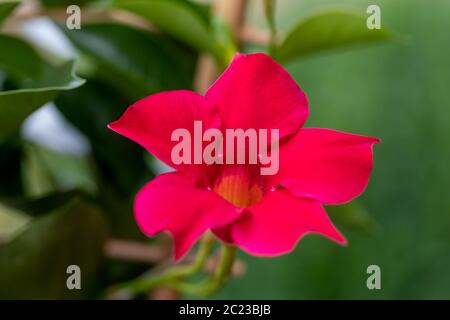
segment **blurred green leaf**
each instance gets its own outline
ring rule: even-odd
[[[126,99],[111,87],[96,79],[90,79],[85,85],[73,91],[67,92],[60,96],[56,101],[56,105],[66,118],[70,120],[77,128],[89,138],[92,148],[92,152],[97,165],[97,174],[106,179],[111,188],[115,188],[119,193],[128,195],[136,191],[135,189],[148,178],[150,178],[150,173],[146,168],[143,156],[144,150],[139,146],[108,129],[106,125],[119,118],[124,111],[132,102]]]
[[[152,178],[153,174],[147,167],[143,156],[146,150],[106,128],[107,124],[119,118],[128,106],[138,99],[155,92],[178,89],[191,89],[197,56],[191,49],[172,40],[166,35],[157,34],[118,24],[108,23],[82,25],[82,30],[73,30],[61,29],[78,49],[90,60],[93,67],[84,75],[88,80],[86,84],[78,89],[66,92],[58,97],[55,103],[64,116],[82,132],[90,140],[99,194],[99,200],[110,218],[113,235],[119,237],[142,237],[132,216],[132,203],[135,194],[141,186]]]
[[[28,43],[18,38],[4,34],[0,34],[0,43],[2,50],[0,50],[0,69],[8,73],[8,76],[12,78],[14,82],[17,86],[32,87],[41,79],[43,74],[45,74],[44,69],[47,68],[47,64],[42,59]]]
[[[69,190],[67,191],[62,191],[52,192],[43,196],[39,197],[31,197],[27,198],[19,197],[0,197],[0,203],[6,206],[14,209],[19,210],[31,216],[38,216],[49,212],[61,207],[75,197],[83,195],[82,191],[78,190]]]
[[[39,147],[31,144],[28,144],[24,146],[22,161],[22,176],[21,176],[23,183],[24,195],[32,197],[37,197],[57,190],[58,186],[55,178],[48,165],[43,158],[39,151]]]
[[[358,232],[364,234],[373,234],[379,227],[379,226],[372,216],[369,213],[365,206],[358,200],[354,200],[346,204],[335,206],[327,206],[327,211],[338,226],[341,226],[352,231]]]
[[[100,211],[93,207],[79,200],[74,199],[70,204],[50,214],[32,221],[23,232],[6,244],[0,247],[0,299],[56,299],[89,297],[92,291],[99,267],[102,260],[103,245],[108,233],[106,223]],[[81,270],[81,290],[68,290],[66,283],[68,275],[66,271],[69,265],[78,265]]]
[[[48,7],[56,7],[61,6],[66,7],[70,5],[75,5],[82,6],[87,4],[90,3],[98,1],[99,0],[77,0],[76,3],[72,0],[40,0],[41,4]]]
[[[132,196],[138,187],[151,177],[142,158],[145,150],[107,129],[107,125],[120,117],[127,107],[140,98],[152,93],[168,90],[191,88],[196,60],[196,55],[189,49],[164,36],[117,24],[103,23],[84,25],[82,29],[70,31],[62,29],[72,42],[85,54],[94,60],[98,71],[88,76],[88,82],[82,87],[72,91],[67,91],[56,100],[56,104],[67,119],[89,138],[100,179],[107,181],[108,187],[122,196]],[[129,47],[133,42],[133,48]]]
[[[8,241],[18,232],[23,229],[26,224],[32,219],[19,210],[3,204],[0,199],[0,248],[3,242],[4,243]]]
[[[299,22],[293,29],[289,31],[285,38],[279,46],[275,48],[274,55],[278,61],[283,62],[289,61],[311,54],[331,49],[349,46],[351,45],[376,42],[384,41],[391,38],[391,34],[386,28],[370,30],[366,25],[366,17],[352,12],[336,11],[330,11],[309,17]]]
[[[24,149],[24,161],[22,171],[23,178],[27,194],[31,196],[40,196],[58,190],[66,190],[77,189],[81,190],[87,194],[92,195],[96,193],[96,187],[90,162],[88,158],[84,156],[58,152],[40,145],[27,144]]]
[[[46,103],[52,100],[62,91],[73,89],[83,84],[85,82],[74,74],[74,68],[72,62],[55,67],[48,64],[39,57],[29,44],[20,39],[5,35],[0,35],[0,70],[4,69],[18,88],[17,90],[3,91],[0,92],[0,144],[9,136],[17,131],[22,121],[34,111]]]
[[[20,1],[7,1],[3,2],[0,2],[0,24],[9,16],[20,3]]]
[[[100,201],[111,221],[114,236],[121,237],[139,236],[140,233],[133,218],[132,209],[132,200],[139,187],[152,178],[152,173],[147,167],[143,155],[145,151],[139,146],[112,131],[107,128],[107,124],[117,119],[132,102],[126,99],[112,87],[97,79],[90,79],[85,85],[75,90],[66,92],[57,98],[56,105],[65,117],[71,121],[74,125],[90,139],[94,161],[95,178],[98,188]]]
[[[112,84],[119,90],[123,92],[132,99],[137,99],[149,94],[163,90],[191,88],[196,56],[192,51],[179,45],[163,36],[119,24],[107,23],[99,23],[97,24],[84,24],[82,30],[69,30],[64,27],[60,28],[82,52],[94,60],[97,67],[97,73],[104,80]]]
[[[149,21],[163,31],[186,43],[196,49],[210,53],[223,62],[227,59],[224,55],[221,44],[217,40],[213,29],[209,20],[205,19],[205,15],[192,4],[188,1],[172,0],[116,0],[115,6],[141,16]]]
[[[6,143],[2,144],[0,147],[0,170],[1,174],[0,185],[0,195],[5,196],[14,196],[21,195],[23,191],[23,185],[21,177],[22,173],[21,161],[23,153],[22,147],[19,139],[11,139]]]

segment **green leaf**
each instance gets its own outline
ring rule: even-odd
[[[145,180],[151,178],[150,172],[147,171],[143,156],[145,150],[107,128],[109,123],[119,118],[124,111],[132,102],[125,99],[111,87],[95,79],[90,79],[87,84],[73,91],[67,92],[59,97],[56,101],[56,105],[67,119],[89,138],[92,148],[92,152],[97,164],[98,175],[105,176],[111,188],[115,188],[120,194],[131,195]]]
[[[75,190],[62,191],[52,192],[43,196],[39,197],[32,197],[28,198],[18,197],[0,197],[0,203],[10,208],[21,211],[25,213],[30,216],[39,216],[41,215],[57,209],[67,203],[72,199],[78,196],[82,196],[83,192],[75,189]]]
[[[16,233],[23,229],[26,224],[32,219],[18,209],[5,205],[0,201],[0,248],[3,242],[4,243],[8,241],[13,237],[14,237]]]
[[[108,184],[121,194],[131,195],[150,176],[145,174],[146,166],[143,157],[144,150],[108,129],[107,125],[120,117],[127,107],[139,99],[149,94],[162,91],[191,88],[195,69],[196,56],[191,50],[164,36],[117,24],[116,23],[86,24],[81,30],[73,30],[61,29],[84,54],[93,60],[95,71],[85,75],[89,80],[85,85],[75,90],[65,92],[56,101],[57,106],[68,120],[89,138],[100,175],[107,177]],[[129,43],[133,43],[132,49]],[[128,155],[123,157],[118,155]]]
[[[35,145],[30,143],[25,145],[24,150],[24,155],[22,167],[22,175],[24,183],[24,188],[29,196],[41,196],[57,190],[65,190],[78,189],[90,195],[94,195],[98,189],[95,183],[90,161],[88,157],[66,153],[58,152],[40,145]]]
[[[275,48],[274,55],[278,61],[283,62],[289,61],[311,54],[331,49],[343,47],[352,45],[384,41],[391,38],[391,34],[386,28],[370,30],[366,27],[366,17],[352,12],[336,11],[331,11],[309,17],[299,23],[288,33],[286,37],[279,46]]]
[[[338,226],[342,226],[352,231],[355,231],[364,234],[372,234],[379,229],[379,225],[369,213],[366,208],[361,202],[357,200],[353,200],[353,201],[343,205],[335,206],[328,206],[326,210],[330,213],[331,216]]]
[[[76,3],[72,0],[40,0],[41,4],[48,7],[66,7],[70,5],[74,5],[75,4],[79,6],[83,6],[89,3],[95,2],[97,0],[77,0]]]
[[[0,299],[50,299],[83,298],[91,296],[102,259],[103,246],[108,233],[106,222],[101,213],[95,208],[75,198],[71,203],[50,214],[32,221],[24,231],[9,242],[0,247]],[[68,275],[66,272],[69,265],[78,265],[81,270],[81,290],[69,290],[66,285]]]
[[[85,85],[75,90],[66,92],[57,98],[56,105],[65,117],[90,139],[93,157],[95,161],[95,174],[98,187],[100,200],[110,218],[114,236],[121,237],[136,236],[140,234],[132,215],[132,200],[139,187],[151,179],[153,175],[147,168],[143,155],[145,151],[140,147],[107,128],[107,124],[119,118],[124,111],[133,101],[126,99],[110,86],[95,78],[89,80]]]
[[[84,24],[82,30],[68,30],[65,26],[60,28],[73,43],[83,53],[93,60],[96,68],[96,75],[113,85],[119,90],[134,100],[158,91],[191,88],[196,57],[192,51],[163,36],[133,28],[124,25],[111,23],[99,23],[97,24]]]
[[[4,144],[0,146],[0,170],[1,174],[0,185],[0,195],[5,196],[15,196],[23,194],[22,172],[21,161],[23,154],[22,146],[19,139],[12,139]]]
[[[0,2],[0,24],[9,16],[20,3],[20,1],[8,1],[4,2]]]
[[[224,58],[221,45],[216,38],[213,27],[208,19],[206,19],[204,14],[188,1],[172,0],[116,0],[115,6],[141,16],[149,21],[163,31],[171,35],[198,50],[210,53],[223,62]]]
[[[21,178],[23,185],[24,194],[31,197],[36,197],[56,191],[58,187],[55,177],[51,171],[49,165],[48,165],[40,152],[39,147],[32,144],[26,144],[23,148],[23,153],[21,169],[22,174]]]
[[[62,91],[73,89],[78,87],[85,82],[74,74],[74,65],[72,61],[56,67],[48,64],[40,58],[32,48],[27,43],[20,39],[5,35],[0,35],[0,70],[5,70],[12,83],[19,89],[0,92],[0,143],[4,142],[8,137],[17,131],[24,119],[37,109],[46,103],[52,100]]]
[[[133,198],[140,187],[152,178],[153,174],[147,167],[143,156],[146,150],[108,129],[107,125],[121,116],[128,106],[143,97],[152,93],[169,90],[191,88],[196,60],[196,55],[193,50],[171,39],[166,35],[157,34],[113,23],[85,24],[81,30],[73,30],[61,29],[81,52],[84,59],[88,58],[91,66],[83,76],[89,81],[79,89],[64,92],[55,101],[56,105],[66,118],[80,130],[90,141],[99,193],[100,200],[110,218],[113,235],[119,237],[137,237],[141,235],[131,214]]]

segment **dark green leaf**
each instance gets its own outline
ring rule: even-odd
[[[85,5],[89,3],[95,2],[97,0],[77,0],[76,2],[72,0],[40,0],[40,1],[44,6],[51,7],[66,7],[72,5],[76,5],[81,6]]]
[[[88,157],[66,153],[62,153],[39,145],[27,144],[24,149],[24,159],[22,167],[22,174],[24,182],[24,187],[28,195],[33,196],[41,196],[59,190],[65,190],[78,189],[83,191],[87,194],[92,195],[97,191],[90,162]]]
[[[281,62],[289,61],[311,54],[331,49],[358,44],[377,42],[388,40],[391,36],[390,32],[386,28],[370,30],[366,27],[366,17],[352,12],[336,11],[331,11],[309,17],[301,21],[289,32],[284,40],[275,50],[274,55]]]
[[[22,198],[14,197],[0,197],[0,203],[7,206],[23,212],[31,216],[38,216],[47,213],[56,209],[62,206],[67,203],[72,199],[83,194],[80,190],[68,190],[70,191],[53,192],[41,197]]]
[[[5,35],[0,35],[0,69],[5,70],[19,89],[0,92],[0,139],[0,143],[2,142],[12,134],[16,132],[23,120],[33,112],[44,104],[52,100],[62,91],[73,89],[83,84],[85,82],[74,74],[74,68],[72,62],[56,67],[49,65],[42,60],[27,43],[17,38]]]
[[[162,36],[123,25],[108,23],[82,25],[82,30],[69,30],[64,27],[60,28],[82,52],[93,59],[97,67],[97,74],[133,99],[137,99],[149,94],[164,90],[188,88],[192,87],[192,78],[196,58],[193,52]]]
[[[8,1],[4,2],[0,2],[0,24],[9,16],[20,3],[20,1]]]
[[[41,153],[39,146],[28,144],[24,146],[22,161],[22,177],[24,192],[27,196],[34,197],[38,197],[49,193],[54,192],[59,188],[55,177],[50,167],[46,162]]]
[[[22,212],[11,207],[7,206],[0,202],[0,246],[8,241],[12,238],[27,225],[30,221],[32,219]]]
[[[73,30],[61,29],[82,53],[93,62],[94,71],[86,75],[88,82],[76,90],[64,92],[56,101],[57,106],[68,120],[78,128],[90,141],[95,164],[97,181],[100,193],[99,197],[110,218],[114,236],[122,237],[134,237],[140,235],[132,214],[132,200],[135,194],[142,185],[151,179],[152,174],[148,169],[143,157],[145,151],[139,146],[108,129],[107,125],[120,117],[127,107],[138,99],[155,92],[178,89],[191,89],[196,59],[196,55],[193,51],[163,35],[144,31],[118,24],[102,23],[83,25],[82,30]]]
[[[108,129],[107,125],[114,120],[118,119],[131,102],[125,99],[112,88],[95,79],[91,79],[83,86],[73,91],[67,92],[60,96],[56,101],[56,105],[63,114],[68,119],[82,132],[90,139],[93,154],[97,162],[99,174],[106,177],[107,182],[122,194],[129,194],[135,192],[137,187],[144,182],[146,178],[150,178],[149,173],[146,174],[146,166],[143,157],[144,150],[139,146]]]
[[[93,155],[95,162],[96,174],[100,200],[110,218],[114,235],[120,237],[136,236],[140,234],[133,219],[132,208],[132,200],[139,187],[151,179],[152,174],[147,168],[143,155],[145,151],[139,146],[108,129],[107,124],[118,118],[132,101],[127,100],[110,86],[96,79],[90,79],[85,85],[75,90],[66,92],[56,100],[56,104],[59,109],[74,125],[90,139]]]
[[[143,156],[143,149],[106,128],[109,123],[118,119],[128,106],[144,96],[155,92],[185,88],[191,88],[196,57],[191,51],[164,36],[117,24],[104,23],[99,24],[84,25],[82,30],[64,31],[76,46],[95,60],[98,69],[85,86],[70,92],[66,92],[57,99],[56,104],[65,116],[70,121],[89,138],[100,175],[106,178],[108,184],[121,194],[132,195],[148,176]]]
[[[55,212],[31,222],[25,230],[8,243],[0,247],[0,299],[52,299],[89,297],[102,259],[103,245],[107,235],[106,223],[101,213],[93,207],[79,200],[75,200],[68,205]],[[78,265],[81,270],[81,290],[68,290],[66,283],[68,275],[66,272],[69,265]]]
[[[143,17],[159,28],[196,49],[210,53],[223,61],[223,54],[220,43],[216,38],[212,27],[209,21],[205,19],[204,14],[187,1],[171,0],[119,0],[114,3],[116,7],[121,8]]]
[[[0,170],[1,174],[0,185],[0,194],[3,196],[16,196],[22,194],[23,190],[23,186],[21,178],[22,173],[21,162],[23,151],[18,139],[12,139],[4,144],[0,146]]]

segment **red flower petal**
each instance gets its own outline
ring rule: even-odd
[[[325,211],[319,203],[313,200],[293,197],[288,194],[285,190],[278,190],[268,193],[265,198],[260,202],[251,207],[236,221],[232,224],[231,233],[232,241],[245,251],[253,255],[266,256],[272,256],[284,254],[290,252],[304,235],[310,233],[316,233],[327,237],[342,245],[346,245],[346,240],[334,226]]]
[[[228,68],[206,93],[206,97],[219,108],[224,127],[229,128],[280,129],[280,137],[294,133],[303,125],[307,118],[309,112],[307,100],[302,90],[285,70],[266,54],[237,54]]]
[[[196,181],[179,173],[167,173],[159,176],[143,187],[137,195],[135,201],[135,218],[142,232],[148,236],[153,236],[162,231],[168,231],[174,237],[175,259],[179,260],[208,229],[220,227],[229,223],[240,215],[240,210],[236,208],[213,192],[199,186]]]
[[[183,171],[194,171],[199,174],[205,174],[204,170],[206,165],[184,164],[173,164],[171,157],[172,149],[179,141],[171,141],[171,136],[173,131],[180,128],[187,129],[190,133],[193,140],[194,135],[193,130],[195,120],[202,120],[203,130],[220,127],[220,121],[218,110],[202,96],[194,92],[188,91],[180,90],[178,91],[164,92],[152,95],[140,100],[127,109],[120,119],[110,124],[109,128],[138,143],[155,156],[173,168]],[[195,154],[191,151],[192,159]]]
[[[278,175],[271,178],[274,184],[280,183],[296,196],[314,199],[325,204],[337,204],[347,202],[360,195],[367,186],[373,163],[373,144],[380,141],[375,138],[345,133],[327,129],[305,129],[300,130],[296,135],[280,146],[280,169]]]

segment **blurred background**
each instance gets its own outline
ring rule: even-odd
[[[132,210],[132,198],[142,185],[167,168],[134,144],[108,130],[105,125],[120,116],[131,103],[151,93],[175,89],[205,90],[234,52],[269,52],[286,67],[309,97],[311,113],[306,127],[325,127],[382,138],[382,143],[375,146],[375,166],[368,188],[358,200],[344,206],[328,208],[331,218],[347,237],[350,246],[343,248],[319,236],[305,237],[290,255],[266,260],[239,253],[239,271],[214,298],[227,299],[450,299],[450,177],[450,93],[450,0],[400,0],[280,0],[273,2],[272,19],[262,0],[204,1],[168,0],[68,1],[62,0],[0,1],[0,299],[107,298],[107,288],[118,282],[129,280],[165,265],[170,257],[171,244],[168,238],[145,239],[135,225]],[[82,290],[66,290],[67,265],[78,264],[82,271]],[[367,7],[373,3],[381,8],[381,30],[366,29]],[[381,290],[367,290],[368,265],[378,265],[381,269]],[[81,29],[69,29],[65,22],[74,11],[65,11],[71,3],[81,6]],[[176,292],[167,292],[165,297],[181,298]],[[271,37],[271,21],[275,22],[276,35]],[[153,291],[145,298],[159,298]]]

